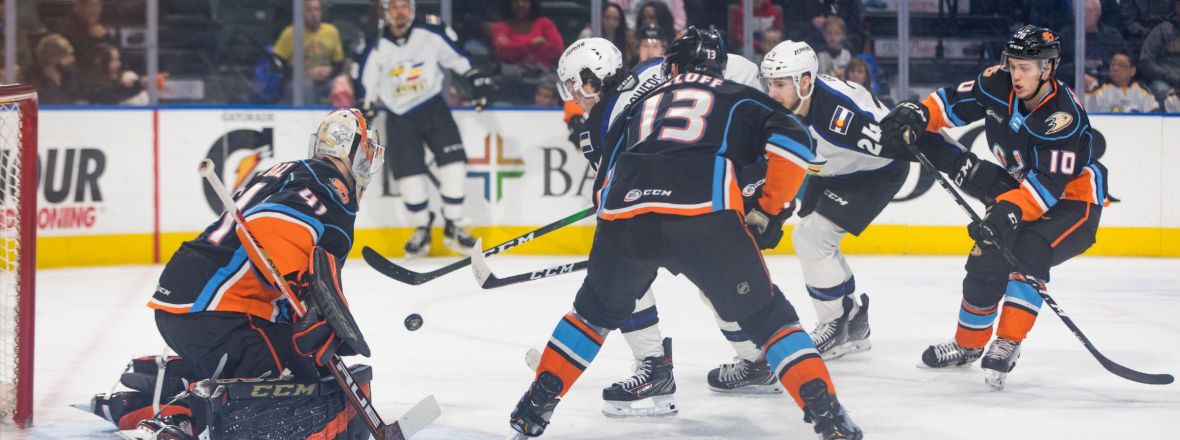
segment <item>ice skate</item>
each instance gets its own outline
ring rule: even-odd
[[[997,338],[989,347],[981,362],[981,366],[984,370],[985,374],[985,382],[993,389],[999,391],[1004,389],[1007,374],[1014,368],[1020,355],[1020,343],[1001,338]]]
[[[663,338],[663,356],[646,358],[636,362],[633,375],[629,378],[615,383],[603,390],[603,414],[608,417],[647,417],[676,415],[678,411],[674,396],[676,389],[674,377],[670,338]]]

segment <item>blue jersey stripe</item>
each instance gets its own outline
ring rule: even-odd
[[[1026,179],[1030,182],[1040,197],[1045,203],[1046,207],[1050,208],[1054,206],[1058,201],[1048,189],[1037,179],[1035,170],[1031,170],[1026,176]]]
[[[210,279],[206,283],[190,310],[189,313],[194,313],[204,311],[208,306],[210,302],[226,279],[236,273],[247,260],[247,255],[244,247],[239,246],[232,255],[230,262],[226,265],[218,269]]]

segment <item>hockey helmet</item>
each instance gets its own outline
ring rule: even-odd
[[[372,177],[380,174],[384,160],[384,147],[380,144],[379,135],[376,131],[367,129],[367,122],[362,113],[354,108],[345,108],[332,111],[324,118],[312,137],[309,148],[309,156],[314,157],[320,154],[331,156],[341,160],[350,170],[356,185],[357,194],[361,193]]]
[[[582,39],[575,42],[564,51],[558,62],[557,74],[559,78],[558,90],[563,101],[571,101],[573,97],[567,87],[567,83],[576,91],[587,98],[596,99],[600,96],[598,92],[587,96],[583,89],[585,72],[597,80],[600,86],[605,79],[621,70],[623,65],[623,56],[619,49],[608,40],[596,37]]]
[[[1025,25],[1014,34],[1005,47],[1001,62],[1002,68],[1006,70],[1008,66],[1008,58],[1030,59],[1039,61],[1041,69],[1047,69],[1051,64],[1054,69],[1059,65],[1061,56],[1061,43],[1057,33],[1050,29],[1031,25]]]
[[[717,76],[722,76],[725,70],[728,58],[724,41],[716,29],[701,30],[691,25],[669,47],[663,63],[663,72],[665,77],[671,76],[671,67],[676,65],[681,73],[693,72]]]
[[[809,98],[814,91],[814,86],[809,90],[806,96],[802,95],[800,84],[802,78],[805,74],[810,76],[814,82],[818,69],[818,60],[814,51],[807,43],[788,40],[777,45],[766,54],[760,66],[760,75],[764,78],[770,79],[775,78],[792,78],[796,87],[796,92],[802,100]]]

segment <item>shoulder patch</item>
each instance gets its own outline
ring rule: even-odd
[[[440,25],[442,22],[440,17],[436,15],[429,14],[425,16],[425,22],[432,25]]]
[[[846,135],[850,125],[854,117],[854,112],[842,106],[837,105],[828,129],[841,135]]]
[[[1052,113],[1045,121],[1045,124],[1047,124],[1048,128],[1045,135],[1050,135],[1062,131],[1073,122],[1073,116],[1065,112],[1059,112]]]
[[[982,76],[985,77],[991,77],[994,73],[1002,68],[1002,66],[1000,65],[997,65],[989,67],[983,71]]]
[[[330,178],[330,186],[337,191],[341,201],[346,204],[349,203],[349,192],[347,186],[340,179],[336,178]]]

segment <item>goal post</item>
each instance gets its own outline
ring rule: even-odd
[[[0,85],[0,424],[15,424],[24,428],[32,423],[33,407],[33,376],[34,344],[37,176],[37,121],[38,103],[36,89],[32,85],[17,84],[13,85]]]

